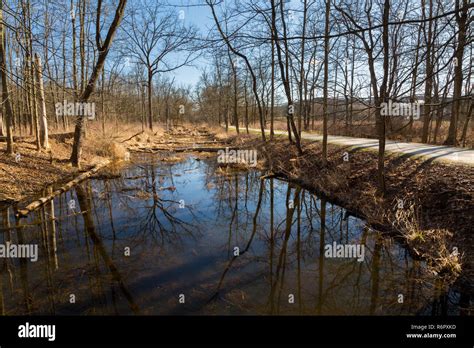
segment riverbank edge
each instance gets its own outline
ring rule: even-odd
[[[62,184],[58,188],[54,190],[46,196],[35,199],[28,204],[24,208],[16,209],[15,214],[17,218],[22,218],[26,217],[29,213],[39,208],[59,195],[67,191],[73,187],[79,184],[83,181],[89,178],[100,170],[112,163],[112,160],[108,159],[104,159],[88,170],[79,174],[72,179]]]
[[[472,289],[473,270],[467,260],[472,260],[472,249],[466,245],[472,245],[472,237],[465,231],[455,231],[457,226],[455,215],[452,223],[447,222],[439,226],[429,225],[415,212],[414,216],[403,215],[403,219],[411,221],[398,221],[400,216],[396,207],[397,197],[403,196],[401,191],[391,186],[388,179],[388,189],[383,198],[376,194],[376,176],[372,175],[376,169],[367,167],[365,172],[355,177],[359,185],[354,185],[349,179],[347,185],[343,184],[357,170],[343,160],[344,156],[360,156],[368,158],[370,162],[376,164],[376,153],[332,144],[328,146],[329,156],[328,167],[322,167],[320,143],[304,141],[303,146],[305,152],[304,156],[298,156],[295,146],[289,145],[287,140],[280,138],[264,143],[256,136],[252,136],[254,144],[263,154],[263,162],[259,166],[268,173],[264,177],[276,177],[298,185],[346,209],[350,214],[364,219],[373,230],[389,234],[403,243],[413,258],[425,261],[432,271],[441,277],[448,283],[454,283],[460,274],[463,266],[465,275],[459,281]],[[387,154],[386,162],[396,161],[411,166],[424,168],[426,161]],[[449,198],[453,200],[464,198],[470,187],[460,189],[460,185],[454,181],[449,188],[456,193]],[[457,174],[449,166],[435,162],[427,162],[430,167],[450,175]],[[421,187],[409,201],[417,202],[425,189],[429,191],[430,187]],[[474,217],[468,213],[461,216],[469,222],[463,225],[474,226]],[[458,245],[463,245],[464,249],[470,252],[463,255],[453,252]],[[466,168],[471,186],[474,178],[474,171],[470,168]],[[463,210],[474,208],[471,189],[471,198]],[[397,174],[392,165],[389,175]],[[443,201],[443,197],[438,201],[433,200],[433,205]],[[357,190],[364,184],[367,190]],[[465,244],[463,238],[467,238],[469,244]],[[446,214],[456,215],[449,210]],[[407,189],[415,184],[406,185]],[[418,174],[423,176],[423,170]],[[427,169],[427,175],[431,175]]]

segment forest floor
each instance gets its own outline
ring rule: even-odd
[[[50,150],[37,151],[34,137],[26,137],[15,142],[15,156],[6,155],[6,142],[0,142],[0,206],[12,204],[39,195],[46,187],[63,183],[73,179],[81,173],[89,170],[106,159],[113,157],[119,152],[114,144],[134,131],[125,129],[121,137],[101,136],[99,130],[91,129],[84,143],[80,169],[72,167],[69,160],[72,151],[73,133],[51,133],[49,139]]]
[[[15,156],[5,154],[6,142],[0,142],[0,202],[9,203],[22,200],[24,198],[36,194],[47,186],[72,178],[78,171],[69,164],[69,159],[72,147],[72,138],[69,138],[60,140],[50,139],[50,151],[37,151],[35,142],[33,138],[28,138],[15,144]],[[88,151],[84,151],[84,163],[87,163],[83,169],[88,169],[101,160],[101,156],[95,156]]]

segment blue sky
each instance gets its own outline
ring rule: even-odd
[[[212,18],[212,14],[208,6],[206,5],[204,0],[170,0],[168,4],[176,6],[176,11],[184,11],[184,20],[186,24],[191,24],[197,27],[202,35],[206,35],[209,29],[213,26],[214,22]],[[169,74],[169,76],[174,77],[177,84],[180,85],[195,85],[199,80],[202,69],[206,66],[206,62],[205,58],[201,57],[192,64],[196,66],[183,67]]]

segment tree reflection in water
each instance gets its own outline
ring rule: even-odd
[[[0,313],[4,315],[27,314],[285,314],[325,315],[369,314],[469,314],[472,310],[472,295],[457,283],[449,287],[439,278],[427,272],[422,261],[412,259],[407,251],[389,236],[375,231],[344,209],[298,186],[272,178],[264,179],[258,171],[241,172],[220,169],[214,158],[198,161],[192,158],[180,163],[164,163],[152,155],[136,158],[128,167],[117,168],[120,177],[92,179],[58,197],[25,219],[15,220],[12,209],[1,211],[0,243],[39,243],[40,257],[36,264],[24,259],[0,259]],[[324,256],[324,246],[333,242],[349,244],[359,243],[365,246],[365,258],[362,263],[354,259],[331,259]],[[68,208],[68,202],[73,199],[78,203],[75,211]],[[186,295],[186,304],[180,304],[178,300],[180,294]],[[401,293],[404,299],[403,303],[397,302]],[[75,303],[71,303],[71,295],[75,296]]]

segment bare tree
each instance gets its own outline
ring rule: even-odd
[[[195,29],[191,26],[187,27],[182,24],[182,19],[180,19],[178,13],[169,11],[165,12],[160,10],[164,5],[158,1],[141,1],[134,3],[135,7],[131,11],[131,15],[124,21],[125,31],[127,38],[124,53],[134,59],[146,68],[147,93],[148,111],[148,125],[149,129],[153,130],[153,79],[156,74],[173,71],[190,63],[194,54],[190,46],[195,34]],[[184,53],[184,58],[178,58],[177,54]]]
[[[6,151],[9,155],[14,153],[13,135],[12,125],[13,117],[13,113],[9,94],[8,85],[8,81],[6,67],[5,35],[5,27],[3,19],[3,0],[0,0],[0,67],[1,71],[2,95],[2,104],[5,104],[5,115],[7,139],[7,147]]]
[[[280,18],[282,25],[283,38],[282,38],[285,56],[285,60],[283,60],[283,54],[277,28],[277,20],[275,0],[271,0],[272,13],[271,20],[274,36],[274,41],[276,48],[280,70],[280,74],[283,84],[288,103],[287,113],[287,117],[289,125],[288,130],[288,134],[291,142],[291,133],[293,132],[295,138],[295,142],[299,155],[303,154],[303,149],[302,151],[300,136],[294,120],[294,109],[293,100],[291,92],[290,79],[289,55],[290,55],[287,38],[287,31],[283,3],[285,3],[281,0],[279,5],[280,9]]]
[[[467,42],[467,34],[469,15],[468,0],[459,0],[455,0],[455,7],[456,11],[455,16],[458,27],[458,31],[457,44],[453,60],[454,68],[454,84],[453,99],[450,123],[448,136],[445,142],[446,145],[450,145],[457,146],[457,132],[461,101],[463,74],[463,62],[464,52]],[[461,6],[461,1],[462,1],[462,9]]]
[[[258,108],[260,124],[262,140],[266,141],[263,110],[261,100],[258,92],[257,83],[257,78],[255,74],[254,70],[247,56],[243,53],[239,51],[233,46],[228,37],[223,31],[216,13],[215,9],[214,0],[206,0],[206,2],[211,9],[214,20],[218,31],[224,41],[228,47],[234,54],[243,59],[251,76],[252,80],[252,88],[254,95]]]
[[[325,28],[324,51],[324,75],[323,98],[323,148],[322,152],[323,160],[323,166],[327,166],[327,142],[328,132],[327,128],[328,120],[328,83],[329,77],[328,73],[329,63],[329,53],[330,45],[329,41],[330,27],[329,20],[330,22],[330,0],[326,0],[325,15]]]
[[[46,106],[44,88],[42,72],[42,66],[41,59],[38,54],[35,54],[35,67],[37,87],[39,99],[40,109],[39,126],[40,124],[40,144],[43,149],[49,149],[48,132],[48,127]]]
[[[336,9],[341,13],[348,22],[348,27],[355,33],[362,43],[368,59],[368,65],[370,77],[372,93],[374,97],[376,125],[378,132],[379,143],[378,156],[378,169],[377,173],[379,194],[383,195],[385,192],[385,172],[384,168],[385,152],[385,134],[386,122],[385,118],[381,113],[382,103],[388,101],[387,88],[389,69],[389,20],[390,4],[389,0],[384,0],[382,12],[382,30],[381,37],[382,45],[381,49],[383,56],[383,74],[381,84],[379,88],[375,64],[376,48],[377,50],[376,42],[379,41],[375,37],[372,20],[372,16],[373,4],[372,0],[367,0],[364,10],[368,28],[366,31],[343,7],[336,6]]]
[[[116,32],[122,20],[127,0],[120,0],[115,12],[114,18],[110,26],[103,44],[101,37],[101,22],[102,0],[98,0],[97,5],[96,28],[96,45],[99,55],[88,83],[86,87],[79,98],[79,101],[83,103],[87,101],[95,89],[95,84],[102,70],[111,45]],[[80,162],[82,150],[84,115],[79,115],[77,118],[74,134],[74,139],[73,148],[70,160],[74,167],[80,167]]]

